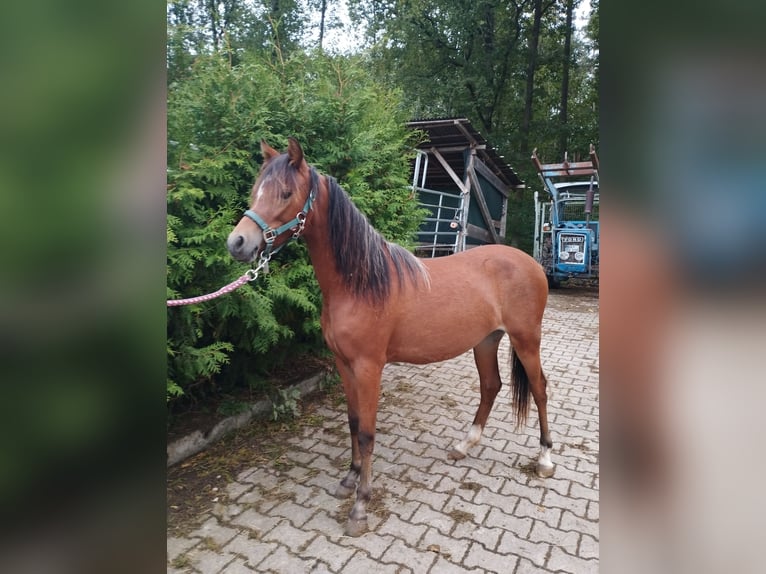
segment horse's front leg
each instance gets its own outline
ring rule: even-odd
[[[351,463],[347,474],[338,485],[334,493],[335,497],[343,499],[347,498],[355,492],[361,469],[361,458],[358,439],[359,429],[359,413],[358,398],[355,385],[352,384],[353,374],[348,365],[337,357],[336,362],[343,386],[347,404],[348,422],[351,440],[352,452]]]
[[[349,472],[336,489],[336,496],[347,496],[351,493],[358,477],[359,481],[356,500],[350,512],[345,531],[348,536],[358,536],[368,531],[368,525],[366,508],[372,493],[372,455],[374,448],[376,418],[381,376],[383,364],[368,362],[356,361],[354,365],[340,366],[341,361],[338,361],[348,404],[348,413],[352,442],[352,460]]]

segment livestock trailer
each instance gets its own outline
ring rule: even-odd
[[[407,127],[425,132],[428,139],[419,145],[413,164],[412,188],[418,199],[419,204],[429,212],[418,233],[416,251],[419,256],[434,257],[455,253],[479,245],[504,242],[509,193],[526,188],[524,182],[465,117],[410,121]]]
[[[533,256],[543,266],[550,286],[555,287],[563,280],[575,277],[595,278],[599,275],[600,244],[598,159],[595,149],[591,144],[588,161],[569,162],[565,154],[563,163],[543,165],[537,155],[537,149],[533,151],[532,159],[545,190],[534,193],[535,207],[535,222]]]

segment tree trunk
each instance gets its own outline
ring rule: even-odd
[[[533,115],[533,106],[534,78],[537,66],[538,49],[542,17],[544,10],[542,0],[534,0],[534,5],[533,26],[530,34],[529,49],[526,73],[526,82],[524,106],[524,114],[522,119],[521,130],[520,152],[523,154],[529,153],[529,142],[531,126]]]
[[[207,5],[210,24],[212,43],[214,51],[218,51],[220,36],[219,22],[218,1],[216,0],[208,0]]]
[[[323,49],[323,41],[325,26],[325,19],[327,8],[327,0],[321,0],[321,4],[320,8],[321,14],[320,26],[319,35],[319,47],[320,53]]]
[[[559,146],[559,152],[558,157],[564,157],[564,153],[567,151],[569,130],[568,119],[569,80],[571,61],[571,42],[573,30],[573,13],[575,0],[567,0],[566,5],[566,19],[565,38],[563,60],[562,78],[561,99],[559,121],[560,125]]]

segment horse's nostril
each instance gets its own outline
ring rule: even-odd
[[[236,258],[240,257],[244,248],[246,242],[246,238],[240,234],[236,234],[236,235],[232,233],[227,239],[227,247],[232,256]]]

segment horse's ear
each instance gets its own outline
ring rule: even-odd
[[[299,167],[303,161],[304,157],[303,151],[300,145],[296,139],[292,137],[288,137],[288,148],[287,153],[289,158],[289,162],[291,166],[295,167]]]
[[[261,145],[261,150],[264,161],[265,162],[279,155],[279,152],[272,148],[265,140],[261,140],[260,147]]]

